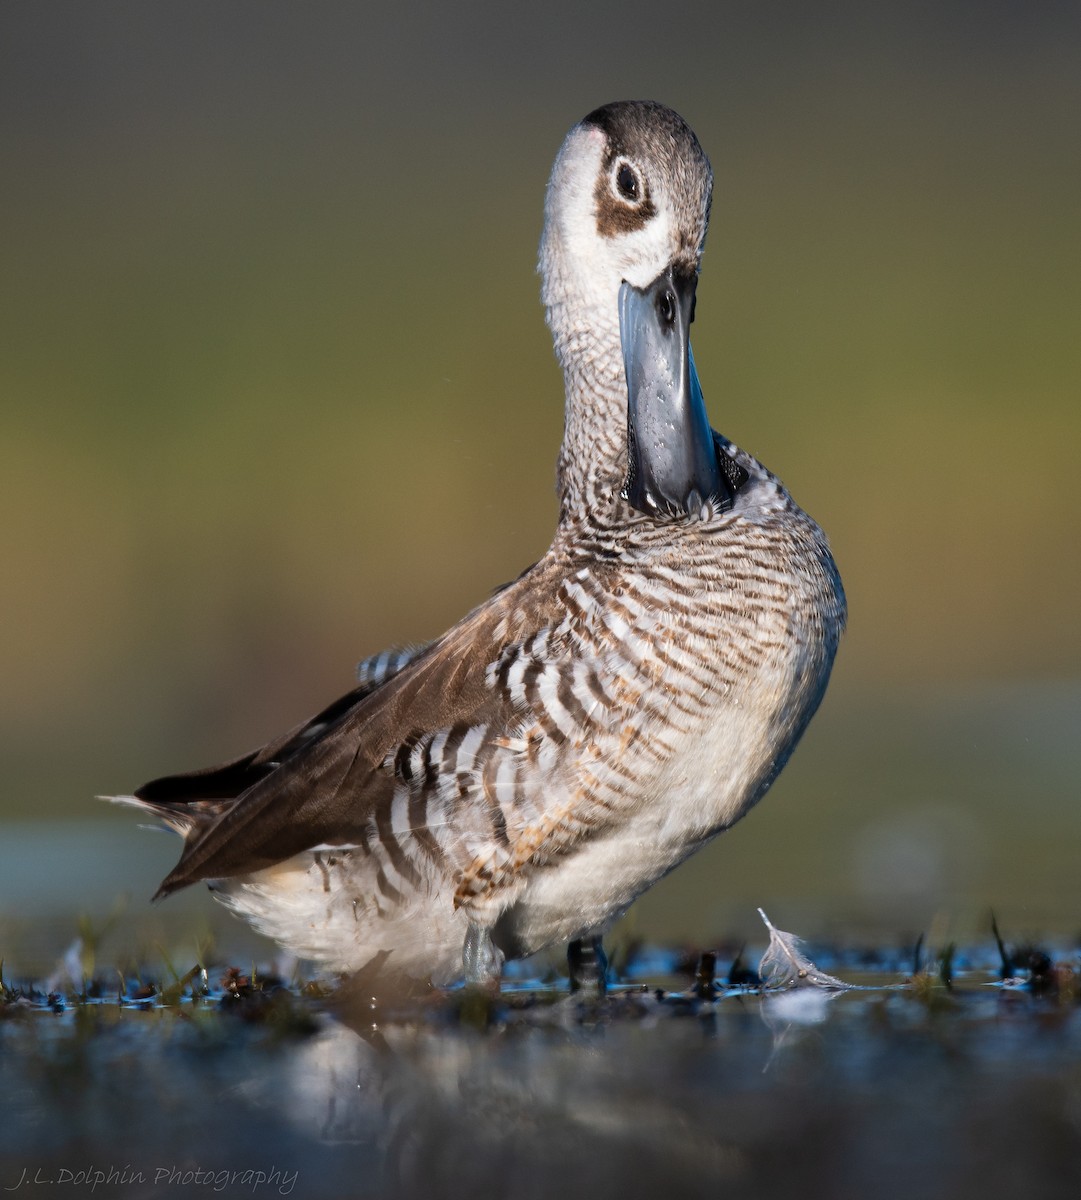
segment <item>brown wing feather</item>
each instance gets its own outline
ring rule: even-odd
[[[434,731],[461,722],[500,725],[513,719],[487,684],[485,670],[507,640],[516,640],[538,630],[556,614],[550,607],[526,603],[528,596],[554,597],[555,588],[528,586],[524,576],[467,617],[417,659],[373,692],[346,705],[332,725],[296,748],[287,759],[254,782],[212,825],[190,839],[178,864],[159,888],[159,897],[202,879],[240,875],[263,869],[319,844],[359,842],[371,814],[393,796],[393,777],[381,764],[410,734]],[[338,710],[348,697],[324,711]]]

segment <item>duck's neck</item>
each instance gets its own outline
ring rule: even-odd
[[[554,302],[547,305],[547,319],[553,334],[556,356],[563,370],[566,396],[564,434],[557,465],[557,484],[561,523],[610,524],[623,504],[619,496],[627,474],[627,392],[615,303],[583,307],[580,299],[575,303]]]

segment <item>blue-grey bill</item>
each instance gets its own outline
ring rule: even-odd
[[[689,329],[697,278],[667,270],[643,290],[624,282],[619,293],[620,332],[628,391],[628,477],[622,495],[632,506],[647,515],[677,517],[700,512],[706,502],[725,495],[712,429],[709,423],[690,348]]]

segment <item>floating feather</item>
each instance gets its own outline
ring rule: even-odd
[[[768,947],[759,964],[759,973],[764,988],[771,990],[808,986],[813,986],[825,989],[848,989],[850,985],[820,970],[801,950],[802,940],[794,934],[778,930],[760,907],[758,911],[769,931],[770,938]]]

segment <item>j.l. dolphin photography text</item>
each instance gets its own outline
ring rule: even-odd
[[[271,1166],[265,1169],[247,1168],[205,1168],[174,1164],[139,1168],[126,1164],[122,1166],[91,1164],[85,1167],[73,1168],[55,1166],[24,1166],[14,1180],[5,1181],[3,1191],[14,1192],[41,1186],[56,1188],[66,1186],[93,1194],[99,1187],[113,1189],[126,1186],[203,1187],[211,1192],[256,1194],[291,1195],[297,1183],[299,1171]]]

